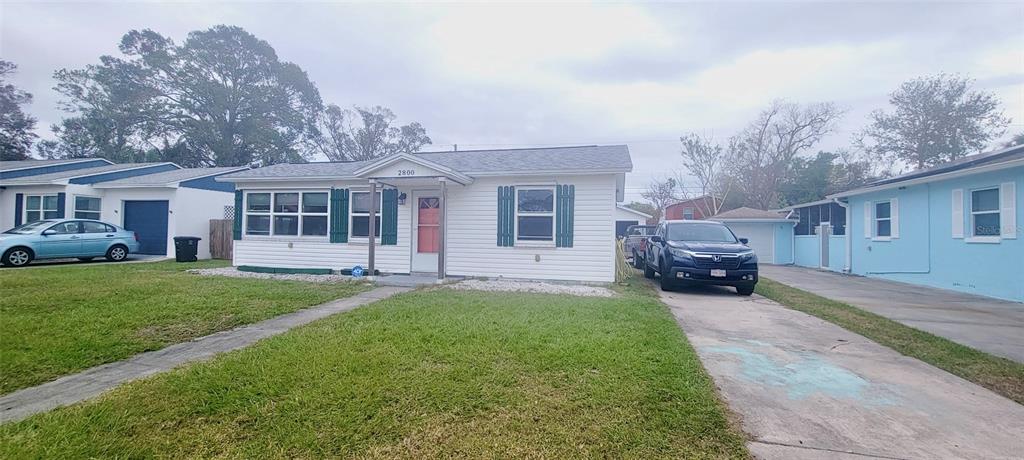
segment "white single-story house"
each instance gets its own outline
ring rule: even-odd
[[[636,225],[646,224],[653,216],[631,208],[621,204],[617,204],[615,211],[615,233],[617,237],[621,237],[625,235],[626,230],[629,226]]]
[[[231,184],[213,181],[215,176],[248,168],[196,168],[184,169],[170,162],[154,163],[113,164],[105,159],[7,161],[0,163],[0,228],[6,229],[37,220],[51,218],[78,218],[103,220],[136,232],[142,244],[139,253],[174,256],[173,236],[200,236],[199,258],[209,258],[209,219],[224,218],[225,208],[233,206],[233,188]]]
[[[793,253],[792,240],[795,221],[786,217],[786,214],[776,211],[762,210],[745,207],[741,207],[720,213],[706,220],[719,221],[729,227],[737,237],[748,239],[747,245],[753,249],[758,258],[759,263],[778,264],[792,264]]]
[[[633,167],[626,145],[593,146],[436,152],[399,154],[368,161],[273,165],[217,177],[236,186],[234,265],[287,269],[348,269],[356,266],[387,273],[430,273],[439,276],[497,277],[614,282],[616,203],[622,201],[625,176]]]

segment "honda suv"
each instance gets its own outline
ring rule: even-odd
[[[654,278],[656,273],[660,274],[660,282],[662,290],[668,290],[677,285],[719,285],[735,287],[738,294],[748,296],[752,294],[758,279],[757,257],[747,245],[747,238],[737,238],[728,227],[720,223],[708,221],[667,221],[660,224],[653,235],[648,238],[644,268],[645,278]]]

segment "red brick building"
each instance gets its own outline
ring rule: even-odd
[[[684,219],[691,220],[698,220],[703,219],[708,216],[711,205],[711,198],[708,196],[703,196],[675,203],[666,207],[664,214],[664,220],[680,220]]]

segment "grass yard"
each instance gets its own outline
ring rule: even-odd
[[[55,267],[0,270],[0,394],[45,382],[64,375],[240,325],[254,322],[337,298],[350,296],[365,289],[362,284],[342,283],[312,287],[308,283],[215,277],[202,277],[185,273],[188,268],[226,266],[225,262],[176,263],[169,262],[75,265]]]
[[[829,299],[767,279],[762,278],[757,285],[756,292],[785,306],[826,320],[904,354],[921,360],[993,391],[1024,405],[1024,365],[1004,358],[994,356],[847,304]]]
[[[617,298],[588,298],[535,294],[492,293],[438,289],[407,293],[308,325],[219,358],[124,386],[98,399],[0,427],[0,458],[162,457],[195,458],[330,457],[398,458],[479,457],[553,458],[746,458],[744,439],[732,429],[710,379],[665,306],[643,288],[630,288]]]

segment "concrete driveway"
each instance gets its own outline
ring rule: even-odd
[[[1024,362],[1024,304],[1000,300],[958,292],[872,278],[856,276],[792,266],[761,265],[761,276],[825,297],[849,304],[994,355]]]
[[[809,458],[957,458],[998,459],[1020,458],[1024,445],[1024,406],[920,361],[905,356],[820,319],[781,306],[762,297],[739,297],[730,289],[712,288],[662,293],[662,298],[680,323],[730,408],[739,415],[751,452],[758,458],[798,459]]]

